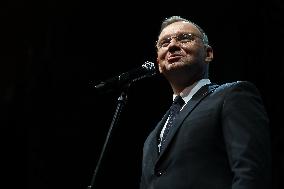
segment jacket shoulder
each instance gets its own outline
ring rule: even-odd
[[[257,87],[252,82],[248,81],[234,81],[236,82],[231,82],[222,84],[216,89],[221,90],[227,90],[242,89],[248,89],[257,90]]]
[[[230,82],[219,85],[215,90],[214,94],[218,96],[220,95],[221,96],[225,97],[229,94],[253,94],[257,96],[261,96],[261,94],[256,85],[249,81],[233,81],[235,82]]]

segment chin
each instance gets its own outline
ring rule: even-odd
[[[180,61],[176,61],[178,62],[169,63],[166,67],[167,70],[179,69],[184,67],[185,63]]]

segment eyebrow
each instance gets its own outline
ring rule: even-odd
[[[191,35],[201,38],[199,39],[203,39],[203,37],[199,35],[192,32],[177,32],[177,33],[170,35],[172,34],[168,34],[164,36],[163,37],[158,39],[157,42],[163,40],[172,36],[176,36],[182,34],[193,34]]]

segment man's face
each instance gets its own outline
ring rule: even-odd
[[[173,77],[172,76],[178,77],[183,76],[180,74],[189,74],[188,77],[195,77],[189,75],[203,74],[206,69],[207,64],[211,61],[213,57],[213,53],[211,47],[203,44],[201,32],[191,23],[181,21],[173,23],[164,28],[160,34],[157,44],[157,60],[160,72],[167,76]]]

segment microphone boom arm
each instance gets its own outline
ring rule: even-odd
[[[135,82],[144,78],[153,76],[157,74],[155,66],[155,64],[151,62],[147,61],[145,63],[140,66],[142,67],[137,68],[127,72],[121,74],[112,78],[108,79],[105,81],[98,83],[100,84],[95,85],[95,88],[99,90],[105,89],[109,89],[114,90],[112,89],[120,88],[127,84],[131,84],[131,83]]]

